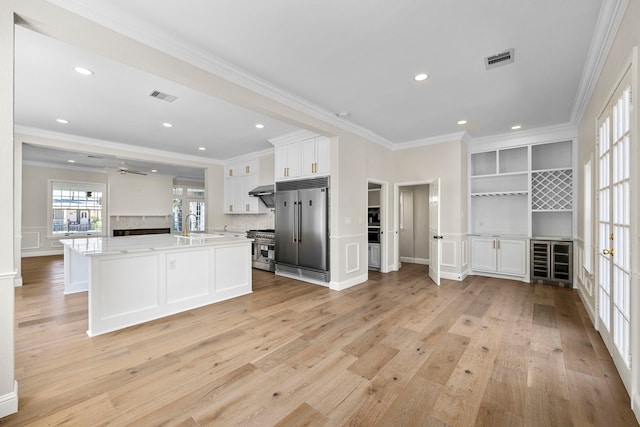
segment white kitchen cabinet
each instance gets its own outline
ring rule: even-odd
[[[368,243],[368,267],[371,269],[379,270],[381,265],[381,251],[380,244],[372,243]]]
[[[299,178],[307,178],[322,175],[327,175],[330,173],[329,154],[329,138],[314,135],[308,132],[294,134],[275,140],[269,140],[275,147],[275,181]]]
[[[302,145],[298,143],[294,143],[285,145],[275,148],[275,179],[280,180],[297,177],[300,177],[302,172]]]
[[[472,236],[470,245],[471,251],[471,269],[475,272],[483,272],[510,275],[511,276],[526,276],[527,272],[527,249],[528,247],[526,239],[511,239],[492,237],[484,237]]]
[[[258,164],[257,160],[254,160],[225,166],[224,195],[224,201],[223,212],[226,214],[260,214],[268,212],[266,206],[256,197],[249,196],[248,192],[259,185],[258,168]]]

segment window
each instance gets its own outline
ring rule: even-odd
[[[54,181],[50,181],[50,235],[55,236],[103,234],[103,196],[105,192],[105,184]]]
[[[179,186],[175,185],[173,189],[173,227],[175,232],[182,232],[184,221],[188,215],[189,226],[188,228],[190,232],[205,232],[205,189],[201,187],[187,186]],[[187,212],[183,213],[186,206]]]

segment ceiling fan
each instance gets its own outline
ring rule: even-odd
[[[126,162],[121,162],[121,166],[118,169],[119,173],[122,174],[129,174],[144,175],[148,175],[145,173],[140,171],[134,170],[129,169],[126,165]]]

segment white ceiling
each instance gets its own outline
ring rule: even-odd
[[[348,121],[374,134],[375,139],[392,144],[418,141],[465,130],[473,138],[507,133],[515,123],[527,130],[570,122],[602,0],[482,0],[400,0],[396,1],[292,0],[196,0],[177,2],[150,0],[92,0],[54,0],[50,1],[177,56],[187,50],[215,62],[229,64],[261,83],[329,114],[349,111]],[[266,139],[296,130],[292,126],[25,30],[20,28],[16,37],[16,124],[75,135],[222,160],[271,147]],[[486,71],[484,57],[515,48],[515,63]],[[171,105],[147,96],[153,89],[179,96]],[[96,71],[90,78],[75,75],[71,67],[82,64]],[[430,78],[417,84],[412,77],[419,72],[427,72]],[[63,127],[54,121],[60,116],[71,122]],[[175,123],[171,130],[160,126],[165,121]],[[258,122],[266,124],[262,131],[253,126]],[[198,152],[197,146],[207,146],[207,152]],[[469,122],[462,127],[456,122],[463,119]]]

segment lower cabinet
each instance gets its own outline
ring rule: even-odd
[[[471,270],[478,272],[484,272],[509,275],[514,276],[526,276],[527,272],[527,251],[528,245],[526,239],[509,239],[494,237],[480,237],[474,236],[470,238],[471,260]]]
[[[373,269],[379,270],[381,266],[381,253],[380,244],[374,243],[368,243],[368,268]]]

